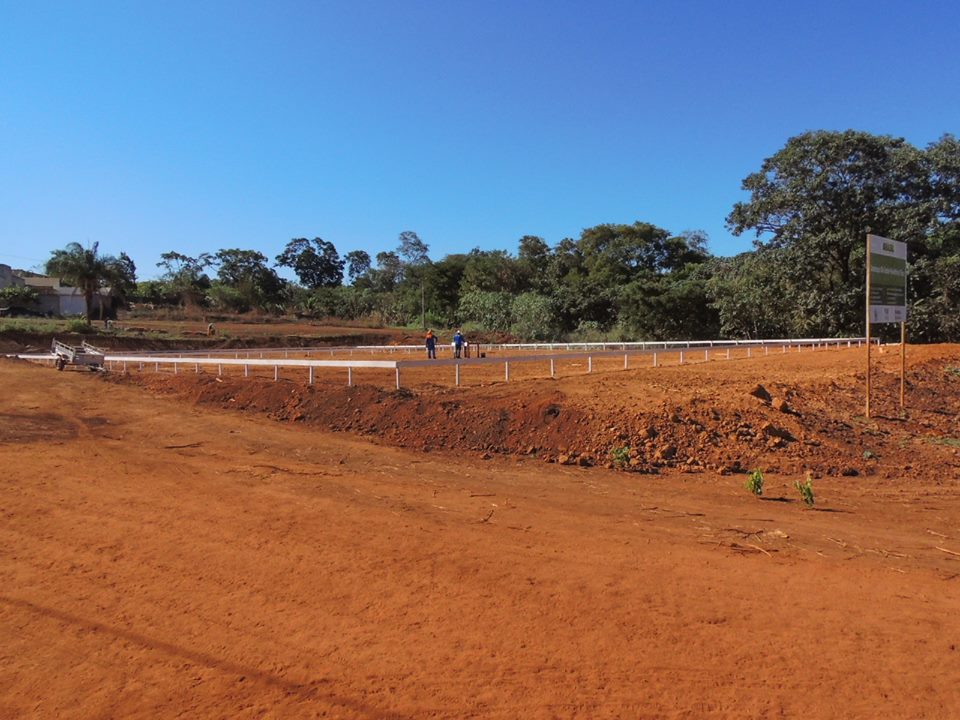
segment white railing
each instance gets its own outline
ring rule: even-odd
[[[461,385],[461,367],[504,364],[504,381],[509,382],[511,364],[549,362],[550,377],[555,377],[557,361],[587,360],[587,373],[592,373],[594,358],[623,357],[623,369],[629,369],[631,356],[652,356],[652,367],[664,365],[664,354],[676,354],[680,365],[712,359],[731,360],[731,350],[746,348],[746,353],[736,360],[756,355],[785,354],[796,348],[798,352],[807,347],[813,350],[824,348],[861,347],[866,338],[829,338],[821,339],[747,341],[707,341],[639,343],[514,344],[483,345],[483,355],[492,350],[526,350],[563,349],[556,352],[462,358],[391,360],[350,359],[326,360],[306,358],[262,357],[263,353],[295,352],[302,353],[303,349],[270,349],[246,352],[246,357],[239,357],[240,351],[233,352],[235,357],[214,356],[209,354],[130,353],[104,355],[104,364],[107,369],[127,371],[134,365],[138,370],[171,368],[174,374],[191,371],[199,373],[201,367],[217,366],[218,375],[222,375],[224,367],[243,367],[245,377],[249,376],[251,368],[273,368],[274,381],[280,379],[280,368],[308,369],[308,383],[314,383],[316,369],[329,368],[347,369],[347,385],[353,385],[353,370],[367,368],[394,369],[396,389],[401,388],[401,370],[428,367],[453,367],[455,385]],[[22,354],[15,357],[40,361],[55,361],[55,354]],[[398,346],[366,346],[348,349],[364,352]],[[422,352],[423,348],[419,346],[403,346]],[[259,352],[260,358],[251,358],[250,354]]]

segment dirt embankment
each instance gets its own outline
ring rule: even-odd
[[[740,472],[755,468],[784,473],[812,472],[816,476],[888,475],[927,461],[960,468],[960,429],[955,406],[960,377],[940,355],[916,361],[908,371],[910,410],[906,419],[896,418],[897,374],[878,367],[875,377],[878,417],[863,418],[863,377],[852,368],[827,379],[797,374],[790,361],[773,372],[761,365],[706,365],[509,384],[498,384],[466,390],[428,385],[416,390],[393,391],[367,386],[318,385],[198,375],[143,375],[130,378],[159,393],[179,395],[195,403],[266,415],[280,421],[310,424],[333,430],[375,437],[388,444],[428,451],[441,449],[480,454],[520,454],[562,464],[597,465],[647,473],[670,467],[687,472]],[[755,382],[758,375],[771,378],[763,384]]]

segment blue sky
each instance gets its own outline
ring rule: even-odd
[[[752,237],[733,238],[723,226],[744,177],[795,134],[812,129],[858,129],[903,137],[921,147],[960,127],[960,4],[953,2],[539,2],[283,2],[0,1],[0,263],[34,268],[67,242],[99,242],[102,252],[131,254],[142,278],[154,276],[160,253],[173,249],[190,255],[230,247],[260,250],[272,259],[292,237],[324,237],[341,251],[394,249],[401,230],[416,230],[437,258],[476,247],[514,251],[522,234],[538,234],[552,244],[597,223],[647,221],[673,231],[705,230],[714,254],[729,255],[749,248]]]

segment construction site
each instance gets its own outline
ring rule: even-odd
[[[852,340],[661,347],[487,347],[458,363],[445,350],[431,363],[404,347],[256,348],[144,353],[71,345],[79,354],[56,371],[59,355],[40,348],[0,361],[0,487],[3,545],[0,619],[3,717],[644,717],[705,718],[826,716],[869,718],[895,713],[903,717],[954,717],[960,710],[955,691],[960,577],[960,435],[955,404],[960,376],[960,349],[952,345],[911,346],[906,353],[905,407],[899,407],[899,347],[874,347],[874,413],[863,416],[864,347]],[[759,471],[763,491],[744,487]]]

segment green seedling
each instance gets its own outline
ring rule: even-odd
[[[613,449],[610,453],[613,463],[619,467],[625,466],[629,464],[630,456],[630,448],[627,446],[617,448]]]
[[[870,450],[867,450],[863,451],[862,456],[864,460],[874,459],[876,458],[876,454]]]
[[[758,497],[762,496],[764,480],[761,470],[755,469],[749,473],[748,478],[745,484],[745,488]]]
[[[815,499],[812,484],[812,476],[808,471],[804,482],[798,481],[800,480],[795,481],[794,486],[800,494],[802,500],[808,507],[812,507],[815,503]]]

